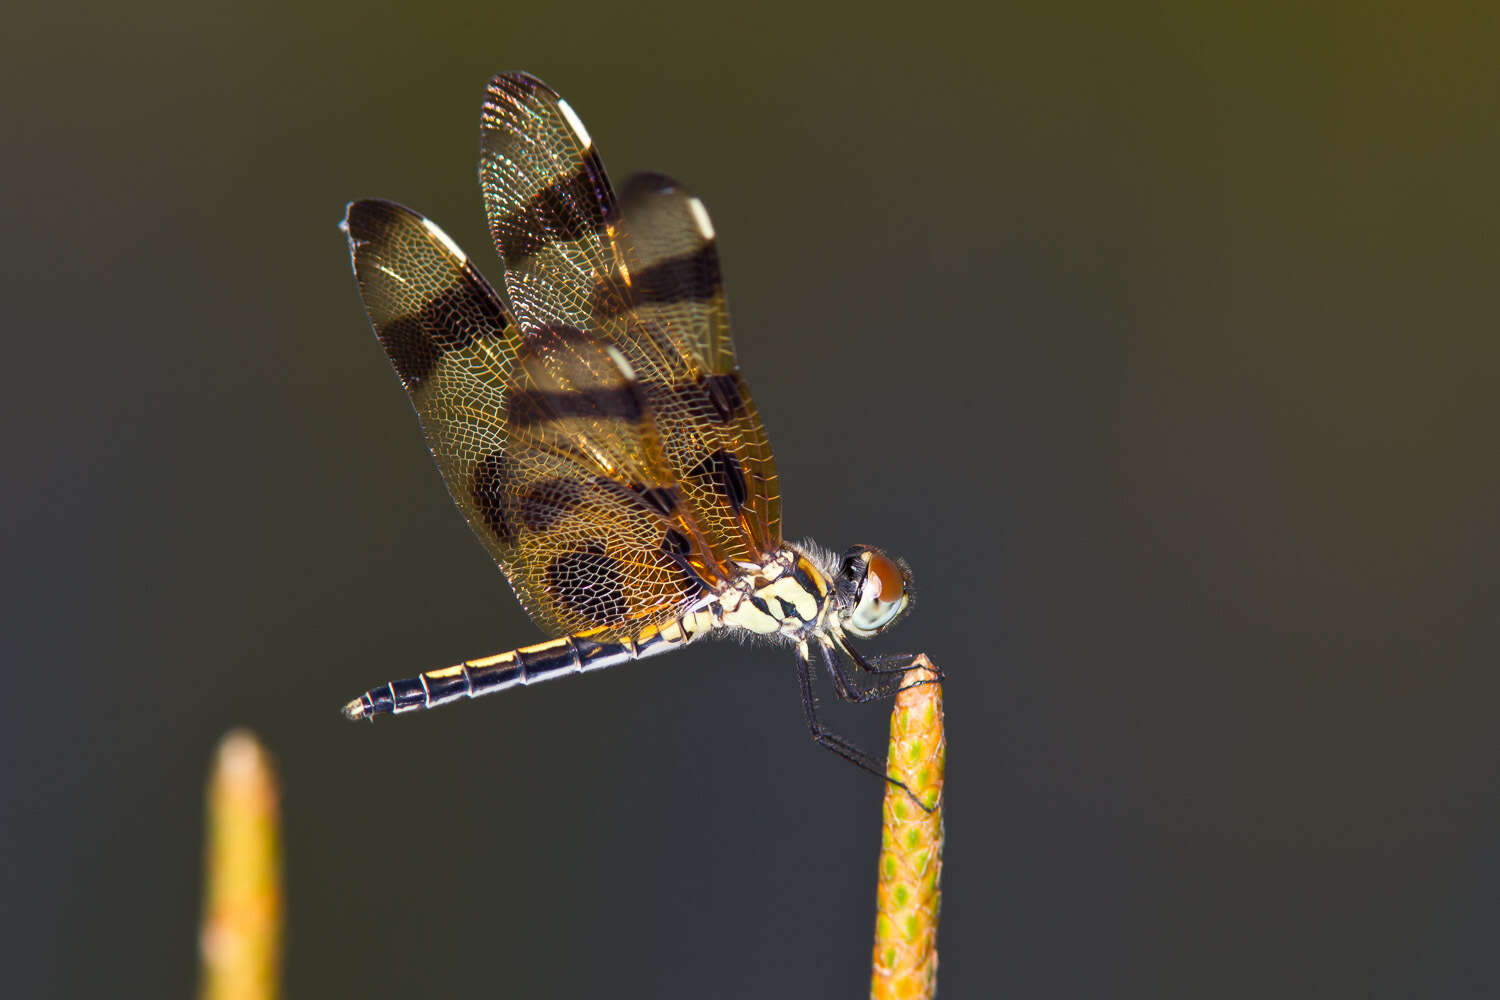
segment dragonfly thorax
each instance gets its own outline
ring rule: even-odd
[[[834,609],[833,588],[824,570],[800,551],[787,546],[760,565],[745,565],[743,574],[714,597],[712,608],[714,616],[723,626],[743,629],[756,634],[794,639],[809,631],[824,628]]]
[[[910,571],[905,563],[872,546],[855,545],[835,564],[832,554],[804,542],[805,551],[787,545],[761,565],[745,565],[743,574],[714,597],[710,610],[718,625],[743,629],[757,634],[797,639],[812,631],[841,630],[860,637],[874,636],[901,618],[910,608],[912,592]]]

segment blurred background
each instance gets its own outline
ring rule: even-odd
[[[948,672],[950,784],[940,980],[943,996],[1465,997],[1500,992],[1500,798],[1497,452],[1498,14],[1481,4],[984,5],[829,11],[813,5],[206,3],[29,5],[8,15],[3,45],[5,434],[0,839],[6,981],[9,996],[184,996],[194,988],[205,774],[214,740],[232,724],[256,728],[285,779],[289,996],[856,997],[867,991],[880,785],[808,740],[788,652],[725,644],[372,727],[345,724],[336,708],[375,683],[541,639],[447,497],[406,399],[364,321],[338,222],[352,197],[389,196],[436,218],[498,284],[475,179],[479,98],[491,72],[523,67],[547,79],[580,111],[617,181],[642,168],[676,174],[709,203],[719,233],[743,368],[777,449],[789,537],[886,545],[916,569],[917,612],[872,649],[926,649]],[[864,746],[883,747],[886,709],[827,710]]]

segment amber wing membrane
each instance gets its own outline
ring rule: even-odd
[[[620,223],[615,229],[616,266],[594,297],[602,316],[619,297],[631,302],[629,355],[637,370],[651,373],[645,383],[672,477],[683,486],[715,551],[732,560],[753,561],[781,546],[780,502],[773,456],[755,405],[737,367],[713,226],[702,202],[674,180],[658,174],[640,174],[627,181],[620,203]]]
[[[586,343],[568,344],[570,356],[592,358],[593,368],[577,364],[568,384],[528,384],[523,395],[511,388],[538,368],[537,355],[561,347],[567,335],[524,338],[487,282],[437,227],[401,205],[371,200],[351,204],[345,222],[357,282],[375,332],[413,401],[430,447],[452,497],[511,582],[521,602],[540,625],[557,634],[591,631],[623,636],[670,618],[698,596],[702,585],[684,570],[680,555],[662,548],[666,533],[659,501],[621,488],[615,479],[600,475],[595,459],[567,435],[574,424],[607,441],[610,420],[627,418],[632,389],[606,350]],[[570,418],[532,423],[548,391],[567,394]]]
[[[637,383],[647,410],[630,445],[619,439],[613,452],[629,457],[644,484],[676,490],[676,527],[687,538],[693,565],[709,579],[732,576],[735,562],[756,561],[780,546],[780,507],[773,461],[761,423],[736,366],[713,229],[702,202],[667,178],[649,174],[632,179],[618,203],[595,145],[573,109],[545,84],[526,74],[503,74],[490,81],[482,114],[480,177],[492,236],[506,264],[505,288],[524,335],[561,328],[583,331],[619,352]],[[561,369],[576,366],[580,360],[561,351],[550,356]]]
[[[479,179],[491,235],[505,266],[506,295],[523,329],[535,329],[555,322],[587,330],[596,316],[592,295],[596,275],[608,270],[613,258],[608,232],[615,215],[615,197],[598,153],[576,114],[554,91],[527,73],[507,73],[491,78],[482,108]],[[622,332],[623,323],[614,323],[611,329],[596,331],[607,336]],[[619,317],[627,303],[616,302],[608,313]]]

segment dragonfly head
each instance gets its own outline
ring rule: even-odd
[[[880,549],[865,545],[855,545],[844,554],[833,585],[838,602],[840,623],[847,632],[858,637],[869,637],[879,633],[899,619],[909,610],[912,600],[911,571],[904,561],[892,558]]]

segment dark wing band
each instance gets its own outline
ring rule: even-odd
[[[593,367],[572,366],[566,383],[533,381],[538,355],[566,335],[523,338],[490,287],[443,231],[416,213],[387,201],[361,201],[350,205],[345,222],[356,277],[373,329],[410,395],[430,447],[452,497],[507,576],[523,605],[541,626],[556,634],[602,629],[619,638],[672,619],[703,593],[704,581],[684,560],[677,522],[664,514],[666,496],[604,476],[584,440],[568,429],[586,428],[590,440],[614,442],[611,424],[636,421],[644,405],[608,353],[575,343],[567,357],[592,357]]]

